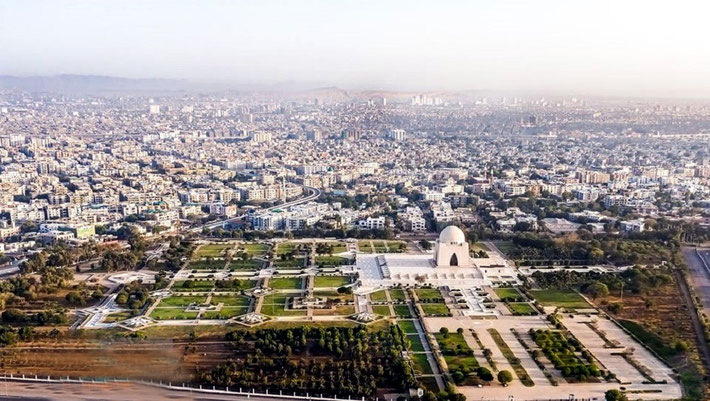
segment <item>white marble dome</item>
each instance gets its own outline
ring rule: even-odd
[[[439,235],[439,242],[445,244],[462,244],[466,242],[465,235],[461,229],[454,225],[450,225],[445,228]]]

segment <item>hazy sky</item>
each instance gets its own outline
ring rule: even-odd
[[[445,1],[385,0],[369,1],[309,0],[197,1],[103,0],[71,1],[0,0],[0,74],[25,75],[45,75],[62,73],[110,75],[137,78],[179,78],[267,84],[289,81],[308,81],[354,88],[539,90],[581,93],[710,97],[710,1],[542,0],[516,1],[493,0]]]

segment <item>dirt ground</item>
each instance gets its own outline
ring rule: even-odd
[[[220,339],[202,339],[195,342],[173,342],[169,341],[151,342],[123,342],[105,343],[92,341],[48,343],[37,342],[4,349],[0,351],[0,372],[8,374],[43,375],[97,378],[122,378],[170,381],[174,383],[190,382],[194,375],[200,372],[209,370],[221,363],[226,362],[229,355],[228,344]]]
[[[618,313],[612,315],[619,319],[624,319],[638,322],[654,333],[671,342],[671,347],[675,341],[684,340],[690,347],[692,360],[700,365],[699,355],[697,351],[696,337],[693,328],[690,316],[693,307],[684,304],[675,282],[669,284],[652,290],[649,294],[641,295],[625,291],[623,298],[623,309]],[[618,292],[613,291],[605,300],[610,304],[622,301]],[[646,305],[648,300],[650,304]]]

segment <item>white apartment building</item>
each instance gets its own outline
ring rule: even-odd
[[[366,229],[370,230],[375,229],[384,229],[386,221],[384,216],[377,217],[369,217],[365,219],[358,221],[358,224],[361,229]]]

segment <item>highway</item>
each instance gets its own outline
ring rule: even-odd
[[[321,191],[317,188],[304,186],[303,188],[310,193],[310,195],[272,207],[268,210],[281,209],[315,200],[321,195]],[[223,227],[228,224],[243,219],[247,214],[245,213],[228,219],[210,222],[206,224],[190,229],[193,232],[200,232],[205,228],[212,230],[218,227]],[[255,209],[253,213],[260,213],[265,211],[268,209]]]
[[[303,397],[251,395],[243,394],[228,394],[222,391],[209,392],[209,390],[205,392],[176,389],[172,390],[164,387],[153,386],[130,382],[96,383],[86,382],[82,383],[68,382],[64,383],[50,382],[2,380],[0,384],[0,400],[11,400],[36,401],[43,400],[64,401],[87,400],[118,401],[149,400],[154,401],[182,400],[209,401],[216,400],[247,401],[281,401],[285,400],[304,401],[310,400],[317,401],[334,401],[333,399],[307,398]]]
[[[684,258],[688,265],[690,282],[693,286],[697,295],[700,299],[704,307],[706,313],[710,313],[710,249],[705,248],[683,247],[682,251]]]

